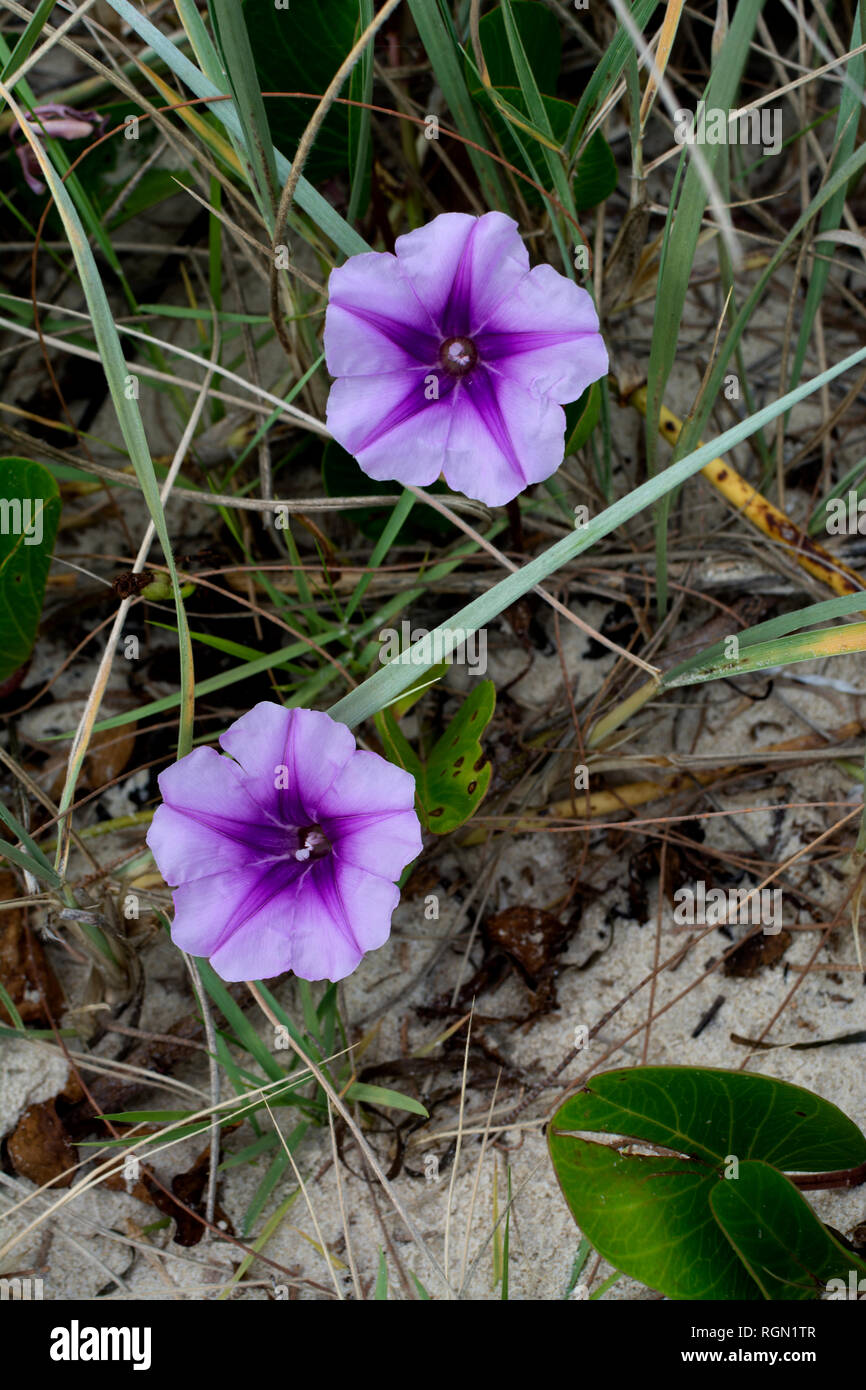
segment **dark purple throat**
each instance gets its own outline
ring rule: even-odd
[[[295,860],[301,863],[309,864],[330,854],[332,847],[321,826],[316,823],[312,823],[293,832],[295,839],[293,850]]]
[[[439,353],[439,359],[442,366],[450,375],[457,377],[466,376],[474,368],[478,361],[478,350],[472,338],[464,335],[447,338],[442,342]]]

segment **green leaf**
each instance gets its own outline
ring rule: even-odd
[[[600,1255],[619,1270],[674,1299],[705,1300],[757,1300],[761,1294],[716,1222],[709,1204],[710,1192],[723,1182],[715,1172],[689,1159],[624,1154],[599,1144],[559,1135],[551,1124],[549,1136],[550,1154],[563,1192],[576,1223]]]
[[[0,1004],[6,1010],[13,1025],[13,1031],[25,1031],[25,1026],[11,996],[0,979]]]
[[[411,1269],[409,1272],[419,1294],[419,1298],[423,1301],[430,1301],[430,1294]]]
[[[59,491],[52,474],[37,462],[17,457],[0,458],[0,682],[4,681],[27,661],[32,651],[41,614],[46,581],[61,510]]]
[[[866,1273],[866,1264],[834,1239],[796,1187],[785,1176],[762,1161],[742,1162],[737,1176],[717,1184],[710,1195],[710,1207],[723,1232],[766,1298],[771,1301],[816,1299],[831,1278],[840,1278],[847,1283],[849,1270]]]
[[[403,1110],[429,1118],[429,1112],[417,1100],[390,1089],[355,1081],[349,1088],[346,1094],[349,1100]]]
[[[576,208],[580,212],[590,209],[600,204],[613,193],[617,186],[618,172],[612,149],[600,131],[595,131],[589,140],[578,162],[574,184],[574,197]]]
[[[40,861],[11,845],[6,841],[0,838],[0,859],[4,858],[55,888],[60,886],[61,880],[58,874],[51,868],[46,868]]]
[[[159,56],[174,74],[199,97],[209,98],[223,95],[219,87],[180,51],[176,45],[127,0],[107,0],[110,5]],[[298,204],[324,233],[348,256],[371,249],[362,237],[339,215],[328,201],[302,175],[295,196]],[[232,102],[221,101],[214,106],[213,114],[234,138],[243,138],[242,125]],[[287,179],[292,165],[276,147],[274,153],[278,178],[282,185]],[[193,4],[188,8],[203,26]],[[176,0],[176,4],[186,10],[181,0]]]
[[[569,144],[580,136],[591,115],[602,107],[619,78],[626,63],[634,52],[634,44],[630,34],[623,24],[618,23],[612,40],[602,59],[595,67],[576,108]],[[629,10],[630,16],[637,29],[643,33],[660,0],[637,0]]]
[[[148,1110],[106,1113],[102,1118],[107,1120],[131,1124],[148,1123],[152,1124],[173,1123],[184,1120],[196,1112],[186,1110]]]
[[[34,867],[31,871],[39,876],[41,871],[46,880],[52,882],[56,885],[60,881],[46,855],[26,829],[8,809],[4,804],[0,801],[0,819],[14,834],[15,838],[21,842]],[[9,848],[8,843],[3,841],[2,846],[5,851]]]
[[[669,689],[695,684],[739,674],[866,650],[866,623],[856,623],[780,637],[767,642],[750,644],[738,658],[729,661],[714,658],[684,674],[666,677],[659,688]]]
[[[511,11],[530,67],[540,92],[555,93],[561,62],[561,39],[559,23],[552,11],[532,0],[513,0]],[[520,87],[519,77],[512,55],[502,9],[498,7],[482,17],[479,26],[479,36],[491,84],[495,87]],[[479,86],[474,73],[470,70],[467,75],[470,88]]]
[[[866,73],[866,58],[862,52],[850,58],[847,68],[848,83],[841,88],[830,170],[834,171],[844,164],[854,151],[857,143],[860,106]],[[822,241],[816,236],[814,260],[811,265],[800,320],[798,339],[790,374],[790,385],[797,385],[807,353],[815,315],[821,303],[831,268],[831,258],[835,249],[833,242]],[[818,225],[820,231],[837,230],[841,224],[847,193],[846,187],[841,185],[824,205]],[[858,49],[866,36],[862,6],[859,2],[854,15],[849,51]]]
[[[449,833],[463,824],[475,813],[488,788],[492,770],[489,762],[485,762],[480,737],[492,717],[495,706],[495,688],[492,681],[484,680],[469,695],[425,761],[419,758],[409,744],[391,710],[387,709],[376,715],[376,722],[389,760],[404,768],[415,778],[417,797],[425,827],[436,834]]]
[[[44,26],[54,7],[55,0],[40,0],[40,4],[16,42],[15,47],[0,73],[0,80],[7,84],[29,55],[38,39]]]
[[[261,91],[308,92],[320,98],[355,41],[359,14],[358,0],[331,0],[326,4],[297,3],[277,10],[272,0],[244,0],[243,11]],[[314,182],[339,172],[345,173],[349,165],[349,108],[336,102],[327,114],[305,166],[305,175]],[[267,97],[264,104],[274,143],[292,156],[315,110],[316,100]]]
[[[586,443],[598,421],[601,408],[601,391],[600,386],[597,381],[587,388],[577,401],[565,406],[567,439],[565,450],[566,456],[574,453]]]
[[[371,112],[369,108],[373,91],[373,45],[368,44],[350,76],[349,95],[351,100],[367,103],[366,107],[348,107],[348,146],[351,175],[351,191],[346,221],[353,224],[359,212],[365,211],[369,201],[371,178]],[[373,0],[359,0],[356,39],[374,21]]]
[[[732,1154],[741,1162],[758,1158],[785,1170],[817,1173],[856,1166],[866,1161],[866,1139],[856,1124],[833,1104],[796,1085],[770,1077],[745,1072],[673,1066],[628,1068],[599,1074],[561,1106],[550,1125],[555,1132],[588,1131],[625,1135],[700,1158],[717,1168]]]
[[[447,671],[447,663],[442,661],[419,677],[417,682],[411,686],[396,700],[391,708],[395,716],[399,721],[418,702],[430,687],[443,677]]]
[[[238,8],[235,0],[208,0],[211,18],[220,57],[224,67],[243,132],[242,148],[249,170],[251,188],[257,193],[259,206],[267,223],[271,225],[279,195],[274,151],[257,73],[250,32],[259,34],[260,16],[255,13],[255,5],[248,0],[244,7]],[[271,4],[268,15],[278,18],[291,11],[278,11]]]

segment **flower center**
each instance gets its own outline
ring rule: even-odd
[[[478,359],[477,347],[471,338],[463,336],[455,336],[445,340],[440,347],[440,362],[444,369],[454,376],[462,377],[472,370]]]
[[[324,857],[331,852],[331,845],[321,827],[314,823],[296,830],[297,840],[297,845],[294,851],[294,858],[299,861],[313,861]]]

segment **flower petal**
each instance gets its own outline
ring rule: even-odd
[[[367,376],[437,362],[439,338],[436,328],[391,254],[371,252],[351,257],[344,265],[333,270],[329,279],[329,304],[326,314],[324,339],[327,367],[332,376]]]
[[[414,808],[415,782],[410,774],[370,752],[358,750],[334,780],[319,806],[320,824],[332,845],[337,859],[393,881],[422,850],[420,824]]]
[[[264,701],[256,705],[220,736],[220,744],[243,768],[245,786],[269,815],[284,825],[300,826],[316,820],[319,801],[337,774],[355,752],[355,740],[346,726],[321,712],[303,709],[288,710],[274,702]],[[279,777],[278,770],[284,768],[287,775]],[[288,786],[277,786],[284,781]]]
[[[478,218],[464,213],[442,213],[425,226],[397,238],[395,248],[400,267],[440,328],[443,337],[472,333],[480,329],[497,304],[512,292],[529,270],[528,255],[514,220],[494,210]]]
[[[388,880],[331,857],[317,862],[303,881],[298,897],[291,938],[292,971],[306,980],[340,980],[353,971],[364,953],[383,945],[390,933],[391,917],[399,899],[399,889]]]
[[[483,363],[535,393],[546,395],[561,403],[576,400],[590,384],[608,371],[608,354],[598,330],[598,318],[591,296],[548,264],[535,267],[496,308],[475,341]]]
[[[147,834],[146,840],[162,876],[168,884],[175,885],[218,872],[245,868],[259,857],[256,847],[206,821],[197,820],[194,816],[163,803],[157,810]]]
[[[444,373],[435,374],[439,399],[426,400],[425,392],[428,375],[420,368],[416,373],[400,372],[383,374],[374,380],[364,377],[343,377],[332,385],[327,406],[327,426],[338,442],[354,456],[365,473],[375,480],[396,480],[425,486],[436,480],[442,469],[450,421],[449,400],[454,381]]]
[[[269,978],[288,970],[291,965],[291,927],[299,883],[288,880],[283,865],[264,873],[256,870],[214,874],[180,886],[173,894],[175,914],[171,930],[172,939],[177,946],[193,955],[207,957],[218,974],[227,981]]]
[[[454,404],[452,424],[443,469],[448,486],[493,507],[510,501],[529,484],[548,478],[562,462],[564,451],[565,414],[561,407],[547,397],[536,396],[505,377],[498,377],[484,370],[477,370],[462,382]]]
[[[253,798],[237,765],[210,747],[200,747],[162,772],[158,779],[164,804],[157,810],[146,838],[161,874],[171,885],[214,873],[217,868],[237,866],[254,861],[267,852],[282,852],[282,838],[269,825],[263,825],[261,808]]]

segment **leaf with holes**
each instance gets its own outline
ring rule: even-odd
[[[847,1269],[860,1264],[832,1238],[782,1169],[819,1174],[845,1169],[853,1180],[866,1163],[866,1139],[855,1123],[835,1106],[803,1088],[764,1075],[688,1067],[638,1067],[599,1074],[563,1103],[548,1126],[551,1159],[568,1206],[585,1237],[616,1267],[674,1299],[752,1299],[791,1300],[817,1298],[830,1278],[845,1278]],[[631,1153],[634,1140],[665,1150],[657,1155]],[[586,1131],[613,1137],[612,1143],[594,1143],[581,1136]]]
[[[22,458],[7,457],[0,459],[0,682],[5,681],[27,662],[33,647],[42,609],[46,581],[61,509],[58,487],[52,475],[40,463]]]
[[[491,766],[484,758],[480,737],[492,717],[495,706],[495,687],[490,680],[481,682],[462,704],[459,711],[424,761],[414,751],[402,731],[392,711],[386,708],[374,716],[388,759],[408,771],[415,777],[418,810],[425,827],[436,834],[446,834],[464,824],[476,811],[486,793],[491,775]]]
[[[627,1154],[601,1144],[557,1134],[551,1124],[549,1135],[550,1153],[561,1189],[578,1227],[599,1254],[617,1269],[674,1299],[703,1300],[758,1300],[761,1293],[714,1219],[709,1200],[712,1190],[724,1181],[707,1165],[686,1159]]]
[[[856,1167],[866,1161],[866,1139],[856,1124],[836,1106],[800,1086],[759,1074],[706,1068],[665,1066],[621,1069],[599,1074],[563,1103],[551,1124],[557,1132],[588,1131],[619,1135],[661,1146],[698,1158],[720,1169],[732,1154],[740,1160],[760,1159],[786,1171],[815,1173]]]

